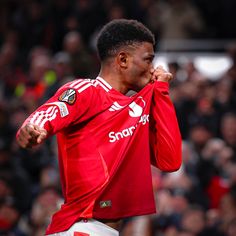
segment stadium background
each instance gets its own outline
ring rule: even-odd
[[[0,0],[0,236],[41,236],[50,220],[50,216],[60,205],[62,201],[57,165],[57,158],[55,138],[49,139],[46,144],[31,150],[22,150],[15,143],[15,133],[18,127],[32,111],[55,92],[60,85],[79,76],[94,78],[98,72],[99,66],[95,50],[96,34],[104,23],[116,18],[132,18],[142,21],[154,32],[157,40],[155,64],[162,64],[174,74],[175,79],[171,84],[171,94],[177,113],[183,139],[183,166],[178,172],[170,174],[163,173],[153,169],[153,186],[157,200],[158,214],[124,220],[122,236],[236,236],[236,230],[236,75],[236,1],[230,0],[99,0]]]

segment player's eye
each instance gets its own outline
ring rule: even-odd
[[[153,58],[151,57],[147,57],[149,58],[145,58],[145,61],[149,64],[151,64],[153,60]]]

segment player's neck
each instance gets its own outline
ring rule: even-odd
[[[119,73],[114,72],[111,70],[107,70],[101,69],[101,70],[98,76],[102,78],[108,83],[110,84],[112,88],[118,91],[123,94],[126,94],[129,90],[126,85],[122,82],[122,78],[119,74]]]

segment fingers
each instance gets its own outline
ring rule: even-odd
[[[27,146],[24,139],[21,139],[23,138],[19,135],[16,140],[17,140],[18,145],[23,148],[26,148]]]
[[[46,130],[41,130],[40,134],[37,138],[37,144],[43,143],[41,142],[47,137],[47,133]]]
[[[17,141],[20,146],[24,148],[31,148],[31,147],[41,143],[47,136],[47,131],[36,125],[28,123],[24,126],[20,128],[17,134]]]
[[[38,127],[32,124],[27,124],[25,127],[27,133],[33,138],[34,137],[38,137],[36,136],[40,135],[40,133]]]
[[[152,73],[151,71],[152,75],[151,81],[157,81],[155,80],[159,81],[168,82],[172,80],[173,79],[173,75],[169,72],[165,70],[162,66],[158,66]]]

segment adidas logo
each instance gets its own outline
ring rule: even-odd
[[[143,112],[143,108],[144,108],[146,103],[145,102],[141,96],[136,99],[138,100],[132,102],[129,106],[130,110],[129,111],[129,115],[132,117],[139,117],[141,116]]]
[[[135,100],[137,101],[133,101],[130,105],[129,103],[129,115],[132,117],[139,117],[141,116],[143,112],[143,108],[144,108],[146,104],[142,97],[140,96]],[[109,109],[109,111],[113,111],[112,112],[120,110],[124,108],[126,106],[121,106],[118,102],[114,102]]]
[[[121,106],[118,102],[114,102],[113,104],[109,109],[109,111],[116,111],[120,110],[126,106]]]
[[[112,205],[112,204],[111,200],[106,200],[108,201],[100,201],[100,208],[102,208],[111,207]]]

